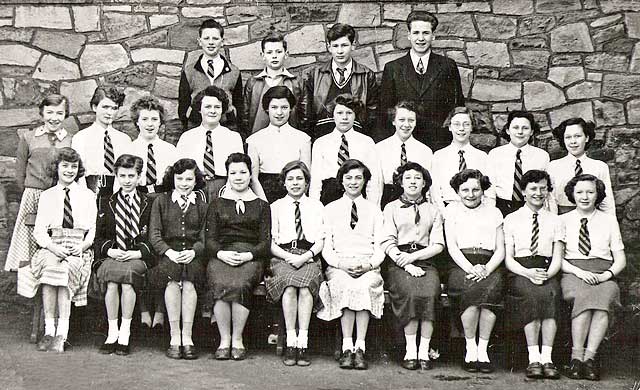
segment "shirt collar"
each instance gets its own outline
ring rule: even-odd
[[[241,200],[246,202],[254,200],[258,198],[251,188],[248,188],[244,193],[239,193],[233,190],[227,185],[224,190],[220,196],[222,198],[231,200],[236,201]]]
[[[267,130],[275,132],[289,131],[293,128],[292,127],[289,123],[285,123],[283,126],[279,127],[269,124],[269,126],[267,126]]]
[[[407,140],[403,141],[397,134],[398,133],[394,133],[393,137],[394,141],[397,145],[408,144],[412,143],[414,139],[413,135],[410,136]]]
[[[297,200],[287,194],[284,198],[288,203],[293,204],[297,201],[298,202],[301,204],[305,203],[308,198],[306,195],[304,195],[299,199]]]
[[[280,72],[274,77],[269,75],[267,72],[266,68],[265,68],[255,77],[260,78],[275,78],[283,76],[283,77],[290,78],[294,78],[296,77],[285,68],[282,68]]]
[[[510,142],[508,144],[512,151],[515,156],[515,152],[516,154],[518,149],[522,150],[522,153],[526,152],[526,151],[532,146],[528,143],[523,146],[519,148]]]
[[[352,199],[345,193],[344,192],[341,199],[343,200],[343,201],[348,203],[351,204],[352,202],[357,204],[361,203],[363,199],[364,199],[362,195],[361,195],[354,199]]]
[[[72,192],[77,188],[78,184],[76,181],[75,181],[68,185],[69,190]],[[57,188],[62,192],[63,192],[64,186],[60,183],[58,182],[56,185]]]
[[[337,139],[341,139],[342,135],[344,134],[347,139],[349,139],[351,134],[354,131],[353,126],[351,129],[344,133],[341,132],[336,128],[335,127],[332,133]]]
[[[421,58],[426,71],[427,65],[428,63],[430,58],[431,50],[429,49],[427,53],[421,57],[419,56],[412,50],[409,51],[410,55],[414,68],[415,69],[417,68],[417,64]]]
[[[575,163],[575,161],[580,160],[582,164],[588,157],[587,156],[585,152],[581,157],[577,158],[573,155],[570,153],[568,153],[567,156],[567,158],[571,161]]]
[[[64,128],[61,128],[54,133],[56,137],[59,141],[61,141],[66,137],[68,133],[67,132]],[[45,126],[39,126],[35,131],[34,136],[38,137],[43,135],[47,133]]]
[[[171,198],[173,203],[174,202],[178,204],[178,205],[182,205],[184,201],[181,195],[175,190],[173,190],[172,193]],[[196,196],[195,192],[192,191],[188,196],[187,194],[187,201],[186,199],[187,204],[195,204],[196,200]]]
[[[353,59],[351,59],[347,65],[343,67],[345,69],[345,78],[352,73],[353,65]],[[335,61],[332,60],[331,62],[331,66],[333,73],[337,75],[339,73],[337,72],[338,66]]]

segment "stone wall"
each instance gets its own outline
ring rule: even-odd
[[[299,69],[327,58],[323,36],[329,24],[341,21],[358,27],[359,43],[355,58],[380,73],[387,62],[403,55],[409,46],[404,21],[411,9],[425,9],[436,13],[440,20],[434,48],[458,62],[466,97],[482,115],[483,123],[473,141],[485,149],[495,145],[494,129],[502,127],[508,110],[523,108],[534,112],[544,130],[537,142],[556,158],[562,153],[548,130],[569,116],[581,116],[597,123],[597,142],[590,154],[607,162],[611,168],[619,217],[628,248],[640,247],[640,170],[640,0],[515,0],[399,2],[395,1],[275,1],[253,2],[233,0],[129,0],[105,1],[82,0],[10,1],[0,6],[0,77],[2,81],[0,88],[0,179],[7,189],[10,225],[19,200],[13,185],[13,165],[18,132],[33,125],[39,120],[36,105],[44,95],[54,90],[71,97],[70,129],[86,127],[94,119],[87,101],[98,83],[110,83],[126,87],[127,105],[142,94],[152,93],[162,99],[175,119],[180,68],[188,52],[196,48],[197,27],[203,18],[214,17],[225,26],[226,54],[247,75],[262,68],[259,53],[259,41],[270,29],[288,33],[290,69]],[[177,121],[173,120],[167,125],[167,138],[176,141]],[[133,134],[126,109],[122,109],[121,127]]]

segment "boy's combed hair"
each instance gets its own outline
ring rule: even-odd
[[[204,177],[204,175],[197,165],[196,161],[192,159],[188,158],[182,158],[175,162],[172,166],[168,167],[164,175],[163,180],[163,184],[167,189],[168,191],[172,191],[175,187],[174,177],[175,175],[184,173],[187,170],[194,170],[196,182],[194,189],[196,191],[204,188],[206,184]]]
[[[198,92],[195,96],[192,103],[192,110],[195,110],[196,112],[200,112],[201,105],[202,101],[205,96],[216,97],[222,104],[222,112],[223,114],[227,112],[229,105],[229,98],[226,92],[222,89],[216,86],[211,85]]]
[[[111,100],[120,108],[124,102],[125,98],[125,93],[120,89],[116,87],[112,86],[100,86],[96,88],[90,102],[91,107],[97,106],[105,97]]]
[[[123,154],[118,157],[115,163],[114,168],[114,172],[117,174],[119,168],[126,168],[131,169],[131,168],[135,169],[139,176],[141,174],[144,163],[140,157],[129,154]]]
[[[415,21],[420,21],[427,22],[431,24],[432,32],[435,31],[439,23],[437,17],[431,13],[427,11],[419,10],[415,10],[410,13],[407,18],[407,26],[410,32],[411,28],[411,23]]]
[[[85,173],[85,169],[80,156],[79,153],[70,147],[64,147],[57,150],[55,157],[51,162],[48,168],[48,173],[50,177],[54,179],[54,183],[57,183],[58,179],[58,165],[63,161],[73,163],[78,163],[78,172],[74,180],[77,182]]]
[[[284,35],[280,33],[275,31],[271,31],[262,39],[261,44],[261,49],[264,53],[266,43],[270,42],[275,43],[282,43],[283,49],[286,51],[288,47]]]
[[[268,111],[270,103],[274,99],[287,99],[288,102],[291,109],[295,107],[297,101],[295,96],[291,90],[287,87],[282,85],[280,86],[275,86],[268,89],[263,96],[261,101],[262,107],[264,111]]]
[[[224,27],[219,22],[214,19],[205,19],[201,24],[198,30],[199,37],[202,36],[202,33],[204,29],[206,29],[213,28],[218,30],[220,34],[221,37],[224,37]]]
[[[159,114],[161,124],[165,122],[165,110],[163,106],[158,99],[150,95],[148,95],[140,98],[133,103],[130,108],[130,115],[131,119],[137,127],[137,122],[139,118],[140,113],[142,110],[153,111],[157,111]]]
[[[57,106],[64,103],[65,113],[65,118],[69,117],[69,101],[67,97],[63,95],[59,94],[50,94],[43,99],[38,106],[40,114],[42,117],[45,106]]]
[[[356,31],[352,26],[347,24],[337,23],[328,30],[326,34],[326,42],[329,44],[334,41],[338,39],[343,37],[347,37],[349,41],[353,44],[356,40]]]

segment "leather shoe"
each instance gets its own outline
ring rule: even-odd
[[[582,377],[582,368],[583,364],[580,360],[576,359],[572,359],[570,362],[568,369],[565,375],[569,378],[572,379],[581,379]]]
[[[182,359],[181,346],[175,345],[170,345],[168,349],[166,350],[165,354],[168,358],[175,359]]]
[[[462,367],[465,371],[472,373],[474,373],[478,371],[478,362],[474,361],[469,362],[465,361],[464,360]]]
[[[231,359],[231,349],[228,347],[224,348],[219,348],[215,351],[214,356],[213,356],[215,360],[227,360]]]
[[[283,358],[283,364],[286,366],[293,366],[297,364],[296,358],[297,352],[295,347],[286,347]]]
[[[544,363],[543,366],[543,372],[544,378],[549,379],[559,379],[560,375],[559,371],[553,363]]]
[[[49,335],[45,335],[37,344],[37,350],[43,352],[48,350],[49,349],[54,338],[54,336]]]
[[[526,369],[526,377],[531,378],[536,378],[534,379],[542,378],[544,377],[543,366],[538,362],[533,362],[528,365]]]
[[[600,379],[599,368],[596,362],[592,359],[587,359],[587,360],[583,362],[583,378],[588,380],[595,381],[599,381]]]
[[[117,343],[115,349],[115,351],[116,355],[125,356],[129,355],[130,353],[130,347],[127,343],[127,345],[124,345]]]
[[[486,374],[491,373],[495,371],[495,369],[494,365],[490,362],[477,362],[478,370],[479,371]]]
[[[362,349],[358,348],[355,353],[354,356],[354,368],[358,370],[364,370],[368,369],[368,364],[366,360],[364,352]]]
[[[421,372],[422,371],[426,371],[434,369],[433,368],[433,363],[431,360],[427,360],[421,359],[419,360]]]
[[[182,351],[182,358],[186,360],[194,360],[198,358],[198,355],[196,347],[192,345],[184,345]]]
[[[237,360],[237,361],[246,359],[247,353],[245,348],[232,348],[231,351],[231,356],[233,360]]]
[[[406,369],[409,370],[417,370],[419,366],[418,360],[416,359],[406,359],[402,361],[401,366]]]
[[[343,369],[350,369],[354,368],[354,356],[353,352],[349,350],[344,350],[342,354],[339,359],[339,367]]]
[[[308,366],[312,363],[311,362],[308,356],[308,352],[306,348],[298,348],[297,351],[297,358],[296,358],[298,367],[299,366]]]

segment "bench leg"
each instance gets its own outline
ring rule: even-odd
[[[39,292],[33,299],[31,332],[30,337],[30,343],[37,343],[40,335],[44,329],[44,316],[42,300],[41,293]]]
[[[334,348],[334,358],[337,362],[340,358],[342,353],[342,337],[341,324],[339,320],[337,321],[336,322],[335,341]]]
[[[277,322],[278,332],[277,334],[276,353],[277,356],[282,356],[286,343],[286,327],[282,308],[281,304],[279,308],[280,309],[276,310]]]

